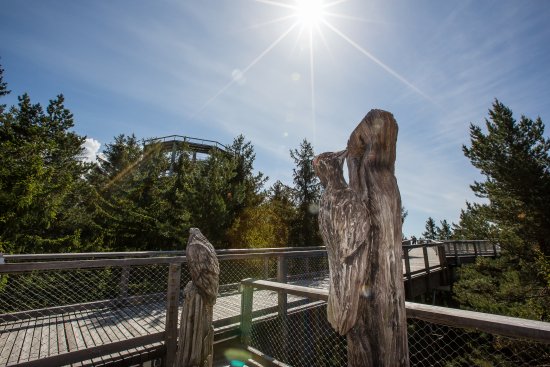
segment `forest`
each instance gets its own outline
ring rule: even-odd
[[[75,118],[65,105],[63,95],[58,95],[44,107],[24,93],[15,106],[0,105],[0,253],[40,253],[149,250],[184,250],[189,227],[198,227],[217,248],[273,247],[282,246],[316,246],[321,244],[317,221],[317,203],[322,191],[311,164],[314,154],[312,145],[306,139],[289,153],[295,164],[292,187],[278,181],[266,188],[267,177],[254,171],[255,147],[241,135],[236,137],[226,151],[213,151],[203,160],[195,161],[184,148],[177,156],[175,165],[170,170],[170,157],[155,144],[145,146],[133,135],[120,134],[106,145],[102,155],[93,163],[83,161],[83,143],[86,138],[74,132]],[[477,203],[466,203],[457,224],[442,220],[438,227],[432,217],[428,219],[423,237],[435,239],[487,239],[499,244],[503,254],[497,259],[480,258],[474,265],[462,267],[453,291],[455,301],[464,308],[541,320],[549,320],[550,288],[550,141],[545,134],[542,120],[522,117],[517,121],[508,107],[496,99],[483,126],[472,123],[470,127],[470,143],[462,147],[464,154],[485,180],[471,184],[471,189],[481,200]],[[0,67],[0,98],[10,93]]]

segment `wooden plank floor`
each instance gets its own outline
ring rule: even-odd
[[[153,301],[134,306],[103,308],[45,316],[7,322],[0,321],[0,367],[13,365],[77,350],[89,348],[127,339],[164,331],[166,314],[165,302]],[[214,308],[214,323],[220,326],[237,322],[240,313],[241,301],[240,293],[236,292],[219,297]],[[254,293],[254,311],[266,310],[277,306],[277,292],[262,290]],[[410,253],[411,272],[425,268],[422,249],[412,249]],[[326,289],[328,285],[328,276],[312,280],[295,280],[293,284]],[[104,360],[123,359],[126,352],[93,359],[90,364],[101,364]],[[439,261],[435,251],[429,249],[428,255],[430,266],[438,265]],[[299,302],[303,298],[288,295],[288,304]]]

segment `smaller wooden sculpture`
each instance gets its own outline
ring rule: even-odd
[[[192,280],[187,283],[184,292],[185,296],[178,339],[178,349],[174,367],[211,367],[213,358],[213,328],[212,324],[213,308],[218,293],[219,277],[219,264],[213,247],[197,228],[191,228],[186,251],[187,262]]]

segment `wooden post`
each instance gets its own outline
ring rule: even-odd
[[[170,264],[168,278],[167,300],[166,313],[165,336],[166,355],[165,360],[165,366],[169,367],[173,366],[177,348],[177,339],[178,329],[177,325],[178,321],[179,292],[180,288],[181,268],[181,264]]]
[[[412,277],[410,263],[410,259],[409,250],[407,247],[403,252],[405,259],[405,267],[406,273],[405,275],[407,279],[407,283],[408,295],[407,299],[413,299],[414,294],[413,296]]]
[[[427,245],[422,246],[425,269],[425,283],[426,291],[424,292],[429,292],[430,288],[430,268]]]
[[[269,258],[270,257],[266,256],[263,258],[264,268],[264,278],[265,280],[269,280]]]
[[[320,204],[319,218],[320,230],[327,249],[331,276],[327,313],[328,320],[336,331],[348,338],[348,366],[357,367],[390,366],[409,366],[404,290],[401,255],[402,226],[401,217],[401,199],[395,176],[396,145],[398,128],[392,114],[382,110],[371,110],[352,133],[348,142],[346,151],[335,153],[324,153],[316,157],[313,162],[315,171],[325,189]],[[349,186],[343,176],[343,160],[347,160],[349,176]]]
[[[240,318],[241,330],[241,342],[245,347],[250,345],[250,335],[252,324],[253,295],[253,287],[249,285],[242,284],[241,307],[241,314]]]
[[[441,275],[441,284],[444,285],[448,285],[449,283],[450,275],[448,274],[449,270],[449,269],[446,258],[446,245],[438,245],[438,254],[442,277]]]
[[[288,264],[285,255],[279,255],[278,258],[277,277],[277,281],[283,283],[287,283]],[[287,306],[287,293],[280,291],[278,293],[278,310],[279,316],[286,316]]]
[[[213,247],[197,228],[191,228],[186,251],[186,257],[192,281],[188,282],[184,290],[184,303],[181,316],[177,353],[174,365],[176,367],[190,367],[194,366],[207,367],[212,367],[213,359],[213,338],[214,330],[212,325],[213,309],[218,292],[219,280],[219,265],[215,251]]]
[[[459,266],[460,264],[460,263],[458,255],[457,243],[455,242],[453,242],[454,255],[455,259],[455,266]]]
[[[495,243],[493,241],[492,246],[493,248],[494,258],[498,257],[497,256],[497,248]]]
[[[128,296],[128,286],[130,271],[130,267],[126,266],[123,266],[121,270],[121,275],[119,283],[119,304],[123,304],[127,298]]]

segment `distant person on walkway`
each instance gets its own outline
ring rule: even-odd
[[[412,236],[411,237],[411,243],[414,244],[412,245],[417,244],[417,239],[414,235]]]

